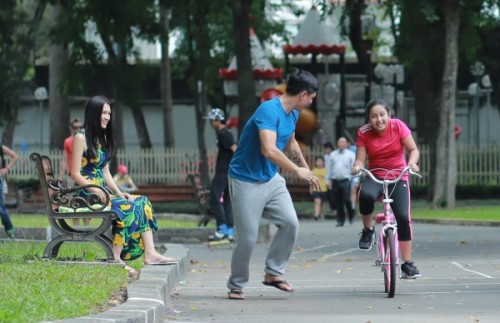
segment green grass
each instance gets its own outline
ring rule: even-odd
[[[445,209],[416,209],[412,210],[412,217],[415,219],[437,219],[469,221],[496,221],[500,222],[500,206],[475,206],[473,207],[463,207],[451,210]]]
[[[17,227],[27,227],[38,228],[50,226],[47,216],[43,214],[11,214],[11,218],[14,226]],[[181,228],[196,227],[198,222],[194,221],[176,220],[172,219],[158,218],[158,224],[160,228]],[[91,225],[100,223],[98,219],[93,219],[90,223]],[[79,222],[82,223],[82,221]]]
[[[122,267],[114,266],[86,266],[49,261],[39,260],[47,243],[9,241],[0,241],[0,279],[2,286],[2,291],[0,295],[0,322],[38,322],[46,320],[54,320],[75,317],[98,312],[105,306],[113,293],[127,284],[127,272]],[[76,244],[66,243],[61,246],[60,253],[61,258],[76,258],[82,260],[93,260],[97,258],[104,258],[105,254],[97,244]],[[129,263],[133,267],[139,270],[142,265],[142,260],[136,260]]]

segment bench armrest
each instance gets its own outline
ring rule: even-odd
[[[109,191],[105,188],[96,184],[89,184],[81,186],[77,186],[69,188],[63,185],[62,180],[50,178],[47,182],[48,189],[53,192],[50,196],[50,203],[56,205],[66,205],[73,209],[84,208],[89,209],[89,211],[104,211],[110,202],[111,198]],[[73,195],[75,193],[88,188],[97,188],[105,193],[105,200],[101,201],[97,194],[89,192],[90,193],[86,196]]]

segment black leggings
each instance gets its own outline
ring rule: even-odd
[[[394,213],[398,227],[398,235],[400,241],[408,241],[412,240],[412,223],[410,213],[410,191],[408,181],[399,181],[398,183],[389,185],[389,191],[390,197],[393,201],[391,207]],[[359,210],[362,215],[368,215],[373,213],[376,200],[383,194],[383,186],[375,182],[370,177],[364,177],[359,193]]]

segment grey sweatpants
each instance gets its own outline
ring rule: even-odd
[[[229,192],[231,197],[237,240],[236,246],[233,251],[231,263],[231,274],[227,283],[228,289],[237,288],[243,289],[249,281],[249,266],[252,253],[257,240],[260,221],[264,213],[278,229],[270,246],[266,260],[265,272],[272,275],[283,275],[298,235],[299,224],[296,212],[284,178],[277,173],[270,181],[266,182],[251,183],[237,180],[228,175]]]

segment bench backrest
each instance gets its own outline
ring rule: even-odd
[[[54,194],[54,190],[50,187],[49,183],[54,183],[54,173],[51,162],[49,157],[41,155],[37,153],[32,153],[29,158],[35,163],[39,177],[40,182],[40,186],[43,196],[47,212],[52,213],[58,206],[52,203],[51,199]]]
[[[48,214],[59,214],[58,208],[62,206],[68,208],[68,207],[76,211],[77,209],[88,208],[89,211],[104,211],[110,200],[109,193],[103,188],[97,185],[91,184],[79,188],[66,186],[61,179],[56,179],[54,176],[54,171],[49,157],[38,153],[32,153],[29,158],[35,163],[41,186],[41,189]],[[96,187],[106,192],[107,200],[103,202],[99,201],[97,195],[93,194],[89,195],[86,199],[75,194],[77,192],[84,187]]]

